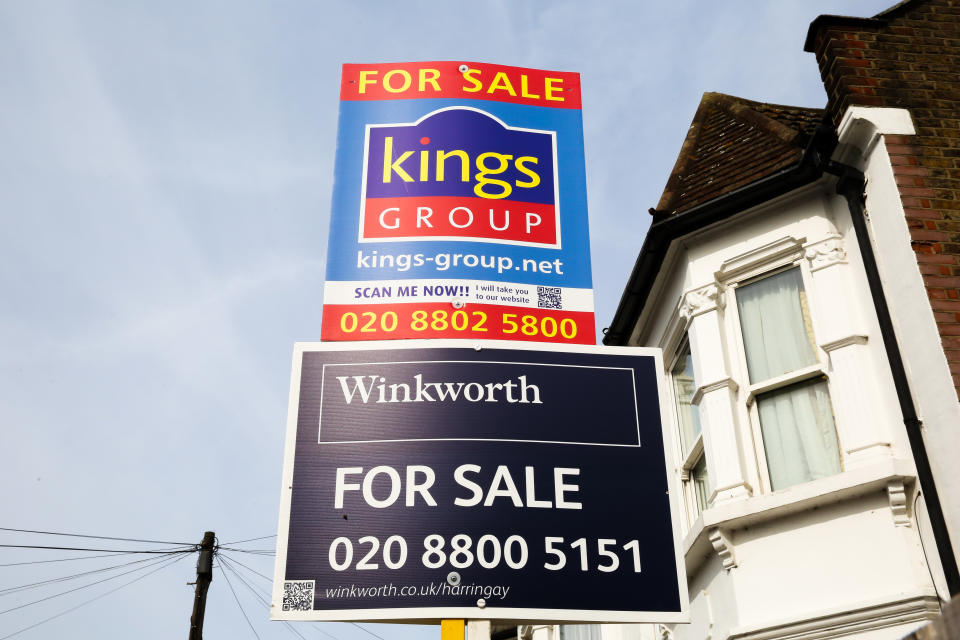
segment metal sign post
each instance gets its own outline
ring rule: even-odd
[[[440,624],[441,630],[441,640],[465,640],[465,621],[461,619],[443,619]]]

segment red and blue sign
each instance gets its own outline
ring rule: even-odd
[[[560,246],[558,210],[558,187],[554,170],[555,132],[512,128],[488,113],[469,107],[451,107],[428,114],[420,122],[397,125],[369,125],[367,134],[361,240],[430,238],[454,240],[470,239],[503,243],[522,243],[556,248]]]
[[[578,74],[459,62],[344,65],[322,333],[323,340],[438,338],[496,339],[594,344],[594,321]]]

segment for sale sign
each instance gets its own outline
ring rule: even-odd
[[[431,341],[424,343],[298,344],[295,352],[272,615],[286,620],[437,620],[447,618],[560,621],[675,622],[686,620],[686,589],[677,541],[675,490],[667,476],[661,408],[663,386],[659,351],[569,346],[535,350],[524,345],[501,348],[494,342]]]
[[[472,338],[594,344],[594,327],[578,74],[473,63],[430,62],[344,66],[322,332],[323,340],[355,340],[421,338]]]

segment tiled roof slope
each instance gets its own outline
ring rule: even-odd
[[[702,99],[657,208],[658,213],[673,214],[685,211],[761,179],[797,163],[803,155],[805,147],[824,118],[824,110],[760,103],[719,93],[706,92]]]

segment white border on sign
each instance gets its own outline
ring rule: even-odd
[[[690,621],[688,592],[684,559],[681,551],[680,516],[680,486],[677,474],[669,472],[674,467],[669,455],[675,433],[663,366],[662,349],[642,347],[604,347],[589,345],[558,345],[550,343],[510,343],[487,341],[445,339],[441,340],[368,341],[360,342],[299,342],[294,345],[284,456],[273,591],[270,616],[272,620],[311,621],[368,621],[418,624],[433,623],[443,619],[491,619],[499,622],[578,623],[606,622],[615,623],[683,623]],[[667,476],[679,600],[682,609],[678,612],[516,608],[498,607],[427,607],[293,611],[283,612],[281,607],[287,555],[297,423],[303,354],[309,351],[354,351],[414,349],[445,348],[499,349],[641,356],[653,357],[660,404],[661,425],[664,439],[664,459]]]
[[[556,249],[562,249],[562,243],[559,186],[559,169],[556,131],[510,126],[496,116],[478,108],[460,105],[456,105],[435,110],[412,122],[367,124],[365,128],[363,161],[360,200],[358,243],[426,241],[445,241],[476,242]],[[508,130],[547,134],[551,135],[551,142],[553,165],[554,206],[556,243],[541,243],[468,236],[409,236],[382,238],[364,238],[364,226],[368,171],[370,129],[375,128],[406,126],[417,126],[428,118],[438,113],[452,110],[460,110],[473,111],[489,117]]]
[[[638,400],[636,396],[636,383],[633,369],[584,365],[570,365],[566,364],[500,361],[462,360],[418,360],[414,361],[340,363],[324,364],[322,370],[320,396],[320,407],[318,419],[318,444],[348,444],[402,442],[448,441],[480,441],[503,442],[520,442],[550,444],[566,444],[587,446],[640,447],[640,427],[637,406]],[[582,442],[495,438],[404,438],[385,440],[324,441],[320,440],[320,432],[322,428],[322,413],[326,371],[327,367],[344,366],[357,366],[391,364],[416,364],[418,363],[432,364],[441,363],[472,364],[514,364],[518,365],[594,369],[603,369],[629,372],[631,381],[631,392],[634,398],[636,432],[637,436],[636,444]]]

